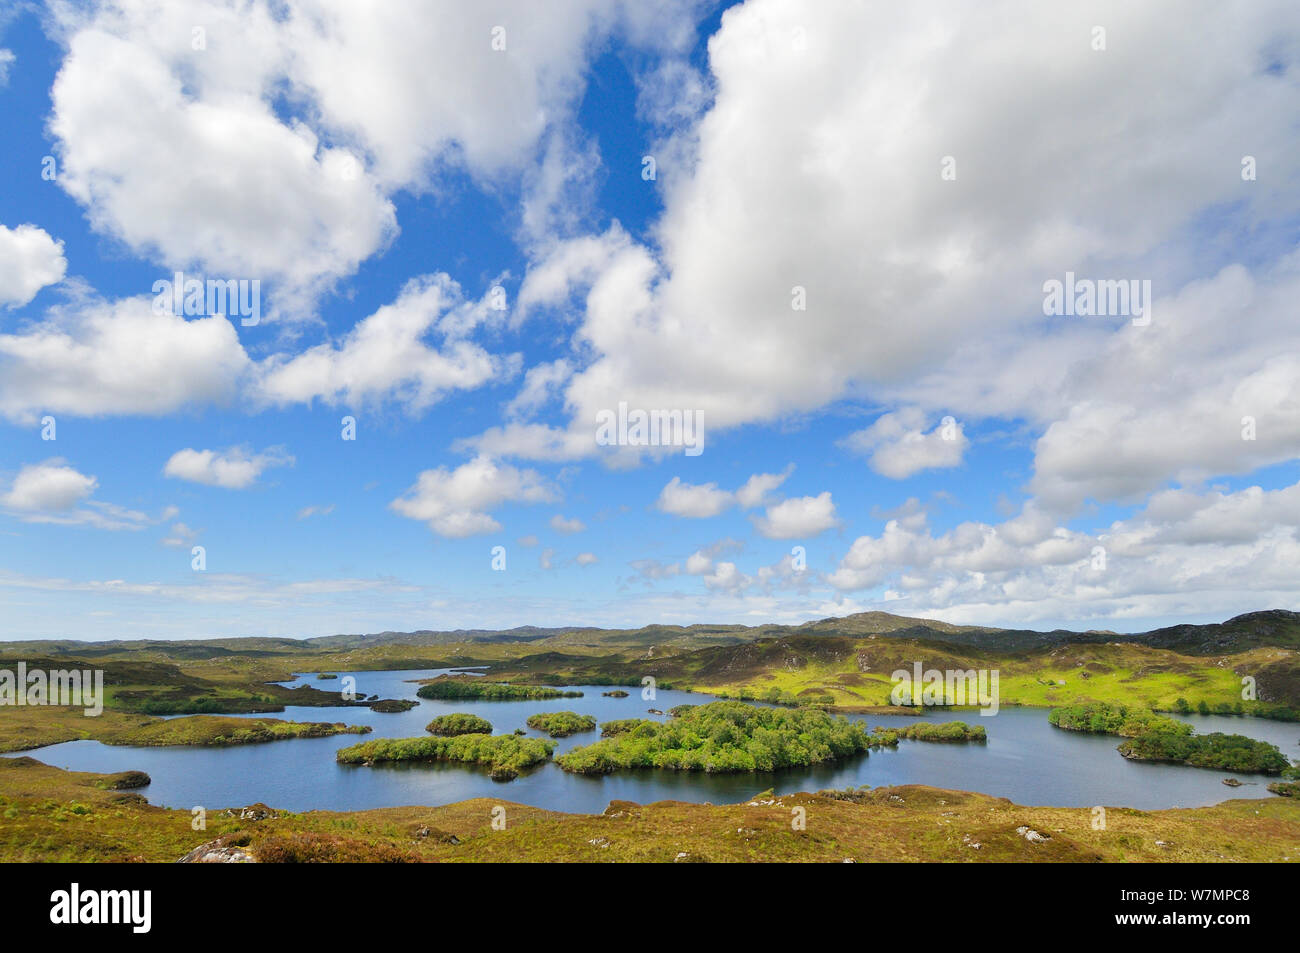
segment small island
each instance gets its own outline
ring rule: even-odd
[[[601,693],[603,697],[621,698],[626,698],[630,694],[626,691],[621,689],[617,689]]]
[[[1097,702],[1073,706],[1054,708],[1049,713],[1048,719],[1053,726],[1067,730],[1091,733],[1109,734],[1129,738],[1153,731],[1159,731],[1190,736],[1193,729],[1187,724],[1149,710]]]
[[[365,734],[373,730],[368,726],[351,726],[344,723],[292,722],[269,718],[257,719],[215,716],[186,716],[165,720],[151,720],[138,726],[106,734],[99,738],[104,744],[135,746],[166,746],[181,745],[222,747],[293,739],[326,737],[345,733]]]
[[[563,691],[545,686],[523,685],[487,681],[481,677],[471,676],[440,676],[421,686],[417,691],[418,696],[425,699],[506,701],[511,700],[542,700],[583,697],[583,692]]]
[[[1115,735],[1127,738],[1116,750],[1128,760],[1184,764],[1189,766],[1245,773],[1282,774],[1290,763],[1275,745],[1234,734],[1215,733],[1200,735],[1194,733],[1192,726],[1149,710],[1100,703],[1054,708],[1049,714],[1050,723],[1062,729]]]
[[[665,723],[641,719],[637,725],[606,723],[607,737],[593,744],[575,749],[555,759],[562,769],[575,773],[601,774],[636,768],[654,768],[715,773],[764,771],[829,762],[866,753],[868,749],[888,742],[867,732],[863,725],[819,710],[789,710],[757,707],[737,702],[722,701],[699,705],[683,705],[672,709],[673,719]],[[616,729],[612,735],[607,732],[612,724]]]
[[[464,734],[452,737],[425,737],[401,739],[378,739],[349,746],[339,750],[336,755],[337,763],[368,766],[383,762],[442,761],[475,764],[489,769],[491,778],[500,781],[514,780],[520,771],[549,760],[554,747],[553,742],[510,735]]]
[[[941,723],[922,722],[895,729],[888,729],[900,738],[926,742],[953,743],[968,742],[985,742],[987,738],[985,727],[978,725],[970,725],[961,721]]]
[[[535,714],[527,719],[526,723],[529,728],[545,732],[553,738],[566,737],[576,733],[595,730],[597,723],[595,717],[588,715],[580,715],[571,711],[563,711]]]
[[[1280,774],[1289,767],[1289,762],[1275,745],[1235,734],[1213,733],[1202,735],[1192,735],[1162,731],[1153,731],[1128,740],[1119,746],[1119,753],[1129,760],[1180,763],[1195,767],[1232,771],[1238,773]]]
[[[448,737],[469,734],[491,734],[493,727],[490,722],[480,717],[465,713],[453,713],[437,716],[426,726],[426,730],[431,734]]]
[[[371,710],[380,713],[402,713],[411,710],[417,706],[417,702],[407,699],[381,699],[370,702],[368,706]]]

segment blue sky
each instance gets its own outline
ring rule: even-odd
[[[1109,41],[1099,50],[1089,19],[1007,3],[1008,30],[991,36],[959,5],[940,5],[941,38],[928,43],[925,17],[879,5],[816,11],[782,0],[632,4],[571,0],[542,17],[526,3],[365,14],[307,0],[281,5],[103,0],[75,10],[23,4],[0,28],[0,369],[0,638],[174,638],[554,625],[799,621],[871,609],[986,624],[1131,630],[1295,604],[1300,420],[1297,236],[1297,28],[1263,10],[1237,23],[1216,64],[1198,64],[1198,43],[1220,31],[1211,11],[1180,37],[1115,5],[1097,7]],[[1042,283],[1065,274],[1153,282],[1152,320],[1044,315]],[[595,415],[620,403],[702,414],[706,449],[599,447]],[[262,320],[154,313],[151,288],[174,273],[260,282]],[[341,440],[342,417],[356,418],[357,440]]]

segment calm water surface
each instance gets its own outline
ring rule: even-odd
[[[614,798],[646,803],[665,799],[732,804],[771,786],[779,793],[863,785],[918,783],[1007,797],[1021,804],[1068,806],[1120,805],[1146,809],[1208,805],[1230,798],[1269,797],[1266,778],[1179,766],[1133,763],[1115,752],[1120,739],[1061,731],[1048,724],[1046,709],[1003,708],[996,716],[982,717],[975,711],[927,713],[926,721],[964,720],[983,724],[990,738],[986,744],[940,744],[909,742],[830,766],[756,775],[713,775],[649,770],[599,777],[568,774],[549,762],[509,783],[493,782],[481,768],[448,764],[404,764],[369,767],[337,765],[335,750],[368,738],[421,736],[432,717],[453,711],[471,712],[489,720],[498,734],[525,727],[525,719],[536,712],[567,710],[594,715],[599,722],[632,717],[667,719],[646,712],[713,700],[707,695],[661,690],[651,702],[629,686],[627,699],[601,697],[611,686],[569,686],[585,697],[542,701],[474,702],[423,700],[406,714],[380,714],[365,708],[290,707],[283,714],[246,716],[371,725],[373,733],[219,748],[107,746],[95,741],[74,741],[24,753],[50,764],[72,770],[102,772],[143,769],[153,780],[142,792],[154,803],[174,808],[239,806],[259,802],[287,810],[351,810],[404,805],[438,805],[475,797],[494,797],[554,810],[599,813]],[[1217,716],[1187,716],[1198,732],[1236,733],[1276,744],[1289,758],[1300,759],[1300,724]],[[451,671],[443,670],[354,672],[359,694],[416,699],[414,681]],[[599,730],[557,740],[556,754],[599,739]],[[853,716],[870,725],[896,726],[911,723],[911,717]],[[318,682],[314,673],[292,684],[339,685],[333,680]],[[1237,777],[1244,785],[1234,789],[1221,784],[1224,777]],[[546,735],[524,728],[531,738]]]

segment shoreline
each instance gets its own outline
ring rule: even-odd
[[[474,798],[437,806],[412,805],[362,810],[287,812],[260,803],[207,810],[205,830],[192,829],[192,811],[153,806],[133,790],[121,788],[122,776],[69,772],[25,756],[0,759],[0,799],[6,820],[0,828],[0,861],[120,861],[167,862],[241,852],[244,860],[279,861],[517,862],[598,861],[630,862],[937,861],[992,862],[1300,862],[1300,799],[1228,799],[1207,807],[1142,810],[1106,805],[1104,829],[1096,828],[1097,809],[1022,805],[1005,798],[917,784],[783,794],[759,793],[737,803],[720,805],[661,800],[645,804],[615,799],[599,814],[547,810],[496,798]]]

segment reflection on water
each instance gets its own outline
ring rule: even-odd
[[[1002,708],[996,716],[982,717],[975,711],[926,713],[928,721],[967,720],[984,724],[990,738],[986,744],[941,744],[908,742],[831,766],[754,775],[710,775],[649,770],[601,777],[571,775],[547,763],[508,783],[493,782],[482,769],[452,764],[403,764],[366,767],[337,765],[333,752],[361,739],[351,735],[224,748],[132,748],[78,740],[25,753],[47,763],[72,770],[110,772],[132,769],[149,773],[154,782],[142,791],[152,803],[186,809],[199,805],[212,809],[261,802],[286,810],[350,810],[403,805],[438,805],[475,797],[497,798],[560,811],[599,813],[613,798],[646,803],[664,799],[732,804],[771,786],[779,793],[852,786],[918,783],[1003,796],[1022,804],[1069,806],[1129,806],[1144,809],[1212,804],[1229,798],[1269,797],[1266,778],[1178,766],[1130,763],[1114,750],[1121,739],[1062,731],[1048,724],[1046,709]],[[433,716],[455,711],[472,712],[490,721],[498,734],[523,728],[530,737],[546,737],[524,726],[527,716],[542,711],[571,710],[595,716],[599,722],[628,717],[665,718],[646,711],[709,701],[710,696],[660,689],[652,702],[642,699],[640,689],[628,687],[628,698],[603,698],[610,686],[575,686],[585,697],[544,701],[478,702],[423,700],[410,712],[384,715],[365,708],[293,708],[270,717],[307,721],[342,721],[374,727],[368,738],[420,736]],[[1290,759],[1300,758],[1300,724],[1221,716],[1186,716],[1199,732],[1224,731],[1275,743]],[[416,681],[450,670],[355,672],[358,694],[415,699]],[[557,754],[598,739],[598,730],[557,740]],[[912,719],[892,716],[853,716],[872,725],[902,725]],[[313,673],[300,680],[326,688],[339,684],[333,680],[318,682]],[[1237,777],[1244,785],[1232,790],[1221,783],[1224,777]]]

